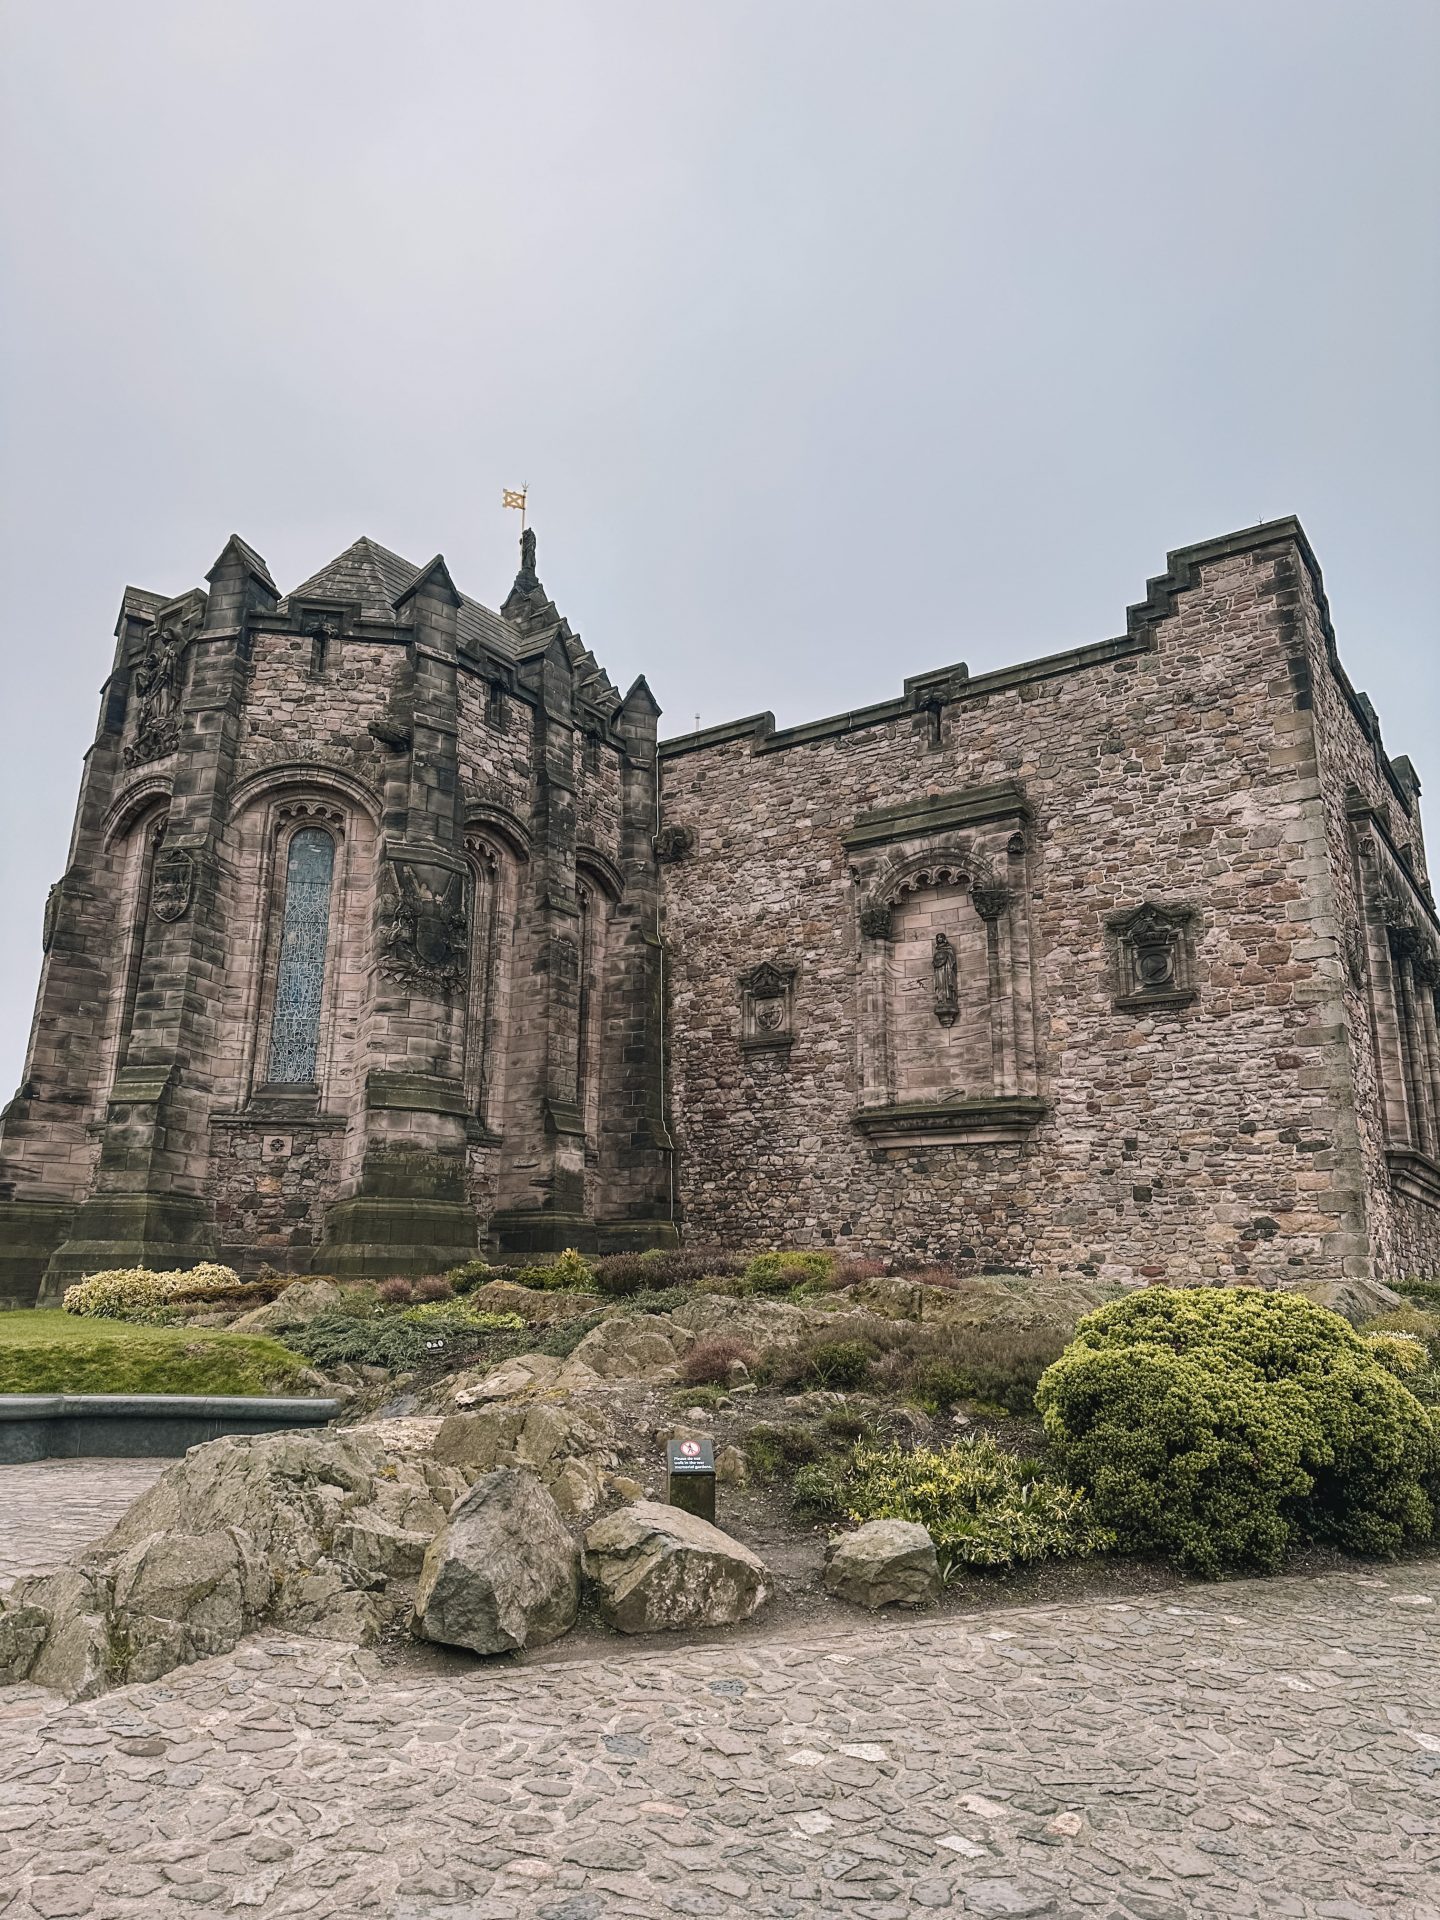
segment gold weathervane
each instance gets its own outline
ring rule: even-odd
[[[526,517],[528,485],[516,489],[502,489],[502,508],[518,510],[522,515],[522,532],[526,525]]]

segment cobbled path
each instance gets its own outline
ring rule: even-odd
[[[607,1657],[482,1664],[441,1657],[428,1671],[315,1642],[258,1639],[221,1658],[73,1707],[30,1687],[0,1693],[0,1909],[8,1920],[203,1914],[445,1916],[463,1920],[657,1920],[673,1915],[907,1920],[921,1912],[1187,1920],[1207,1915],[1438,1918],[1440,1911],[1440,1565],[1430,1561],[1380,1573],[1243,1583],[1142,1600],[1015,1610],[958,1620],[872,1622],[801,1644],[752,1638],[698,1648],[631,1644]]]
[[[69,1459],[0,1466],[0,1593],[19,1578],[49,1571],[61,1565],[76,1551],[106,1533],[172,1461],[157,1459]]]

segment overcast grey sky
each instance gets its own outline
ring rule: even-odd
[[[770,706],[783,724],[890,695],[905,674],[964,657],[974,671],[1115,633],[1169,548],[1289,511],[1301,515],[1323,564],[1344,659],[1428,784],[1432,841],[1440,815],[1434,547],[1440,509],[1439,0],[367,0],[3,0],[6,664],[0,1099],[18,1079],[38,969],[41,904],[64,862],[76,786],[126,582],[174,594],[201,580],[232,529],[258,547],[285,589],[365,532],[418,562],[443,549],[460,584],[493,606],[513,575],[516,517],[499,511],[499,489],[528,479],[545,584],[622,688],[643,669],[676,732]]]

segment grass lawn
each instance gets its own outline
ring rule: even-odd
[[[144,1326],[72,1315],[60,1310],[0,1311],[0,1393],[201,1393],[243,1395],[298,1391],[297,1377],[306,1362],[274,1339],[215,1330]]]

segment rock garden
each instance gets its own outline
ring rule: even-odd
[[[69,1290],[62,1314],[0,1316],[0,1360],[8,1392],[105,1390],[128,1360],[127,1390],[316,1393],[344,1403],[328,1429],[215,1439],[173,1462],[109,1533],[59,1571],[20,1581],[0,1603],[0,1674],[84,1698],[229,1649],[259,1626],[378,1648],[396,1661],[547,1657],[600,1636],[714,1632],[853,1609],[971,1607],[1109,1581],[1172,1581],[1274,1570],[1328,1555],[1393,1557],[1425,1548],[1440,1499],[1440,1289],[1337,1285],[1321,1298],[1249,1288],[1146,1289],[1118,1296],[1099,1281],[895,1271],[814,1251],[745,1255],[691,1249],[590,1260],[572,1252],[517,1270],[472,1263],[442,1276],[362,1285],[202,1267],[185,1274],[99,1274]],[[666,1451],[678,1448],[703,1471],[684,1487],[670,1483]]]

